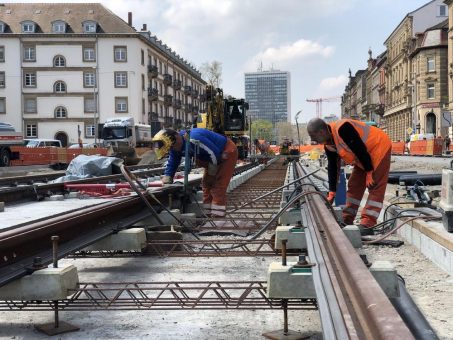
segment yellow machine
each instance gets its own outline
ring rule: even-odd
[[[247,102],[243,99],[238,99],[230,97],[224,99],[223,90],[219,88],[215,89],[212,86],[208,85],[206,89],[207,111],[199,115],[197,126],[199,128],[205,128],[224,135],[230,138],[237,145],[239,159],[244,159],[248,156],[249,140],[247,133],[248,127],[246,113],[249,107]]]

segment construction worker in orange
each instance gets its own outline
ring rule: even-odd
[[[157,158],[160,159],[169,154],[167,165],[162,178],[162,184],[173,184],[173,178],[181,162],[184,155],[186,143],[189,142],[189,157],[195,157],[195,163],[199,166],[205,169],[202,181],[203,195],[203,207],[207,215],[220,217],[225,216],[227,199],[226,192],[234,171],[238,157],[238,151],[236,146],[231,140],[225,136],[203,128],[194,128],[190,130],[190,137],[189,141],[184,138],[186,131],[182,130],[178,132],[172,129],[167,128],[158,132],[152,139],[155,153]]]
[[[323,145],[327,156],[328,162],[329,194],[327,198],[331,204],[335,197],[341,161],[354,166],[347,185],[346,206],[343,212],[344,223],[348,225],[353,224],[366,188],[368,188],[368,197],[364,207],[361,211],[361,220],[359,225],[362,235],[372,235],[375,224],[382,208],[390,166],[391,152],[391,141],[384,131],[376,127],[368,125],[360,121],[349,119],[344,119],[328,123],[318,117],[310,120],[307,126],[308,133],[313,141]]]

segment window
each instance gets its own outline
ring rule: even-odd
[[[52,23],[52,31],[55,33],[65,33],[66,31],[66,23],[63,21],[56,21]]]
[[[143,73],[141,76],[142,90],[145,90],[145,76]]]
[[[128,112],[128,101],[127,97],[115,97],[115,112],[117,113],[121,113]]]
[[[24,102],[24,109],[25,113],[37,113],[37,103],[36,98],[26,98]]]
[[[0,88],[5,88],[5,72],[1,71],[3,72],[0,72]]]
[[[1,99],[0,97],[0,114],[6,114],[6,98],[2,97]]]
[[[141,53],[141,65],[144,65],[145,56],[144,51],[142,48]]]
[[[434,99],[435,97],[435,85],[433,84],[427,84],[427,98],[430,99]]]
[[[65,59],[63,56],[55,56],[54,59],[54,67],[64,67],[66,66]]]
[[[5,48],[4,46],[0,46],[0,62],[5,62]]]
[[[428,57],[427,60],[427,72],[435,72],[435,58],[433,57]]]
[[[116,46],[115,48],[114,46],[114,61],[117,62],[126,62],[127,60],[127,48],[125,47],[120,47]]]
[[[60,106],[55,109],[55,118],[66,118],[67,116],[67,112],[65,108],[61,106]]]
[[[83,60],[88,62],[93,61],[95,61],[95,51],[94,47],[87,47],[83,49]]]
[[[31,138],[36,138],[37,136],[37,125],[35,124],[26,124],[26,137]]]
[[[25,46],[24,49],[23,61],[36,61],[36,51],[35,46]]]
[[[24,73],[24,87],[36,87],[36,73],[34,72],[27,72],[29,73]]]
[[[115,87],[127,87],[127,72],[114,72],[115,76]]]
[[[447,12],[447,5],[439,5],[438,8],[438,16],[444,17],[448,15]]]
[[[84,87],[95,87],[95,73],[93,72],[85,72],[84,75]]]
[[[86,131],[86,137],[94,137],[95,135],[95,126],[93,125],[88,125],[85,127]]]
[[[83,29],[85,33],[96,33],[97,29],[97,23],[93,21],[87,21],[83,22]]]
[[[66,91],[66,84],[62,81],[56,81],[54,85],[54,92],[57,93],[65,93]]]
[[[96,107],[96,103],[94,98],[85,98],[84,101],[84,112],[95,112]]]
[[[34,23],[30,21],[27,21],[22,23],[22,32],[25,33],[34,33],[35,31],[35,25]]]
[[[5,31],[5,23],[4,23],[0,21],[0,33],[4,33]]]

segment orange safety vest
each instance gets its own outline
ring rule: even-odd
[[[363,169],[362,165],[347,145],[339,135],[339,128],[345,123],[350,123],[358,133],[366,147],[367,150],[370,155],[372,161],[373,169],[376,169],[386,154],[391,148],[391,142],[387,134],[382,130],[376,127],[367,125],[360,121],[349,119],[344,119],[329,123],[337,152],[339,156],[343,159],[346,164],[353,164],[358,166]]]

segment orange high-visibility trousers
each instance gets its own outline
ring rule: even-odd
[[[389,150],[385,155],[373,173],[373,177],[375,184],[371,189],[368,189],[369,194],[365,205],[361,212],[361,219],[360,224],[368,228],[373,227],[376,223],[383,205],[390,166],[391,150]],[[362,198],[366,188],[366,171],[355,165],[348,181],[348,187],[346,201],[346,206],[343,212],[343,216],[344,222],[348,225],[352,225],[359,209]]]
[[[226,194],[229,183],[233,175],[236,164],[237,163],[238,155],[237,147],[231,139],[227,138],[227,142],[222,153],[222,159],[219,165],[214,179],[210,179],[208,173],[206,166],[205,169],[202,183],[203,191],[203,206],[206,212],[212,214],[214,216],[225,216],[226,210],[227,197]]]

